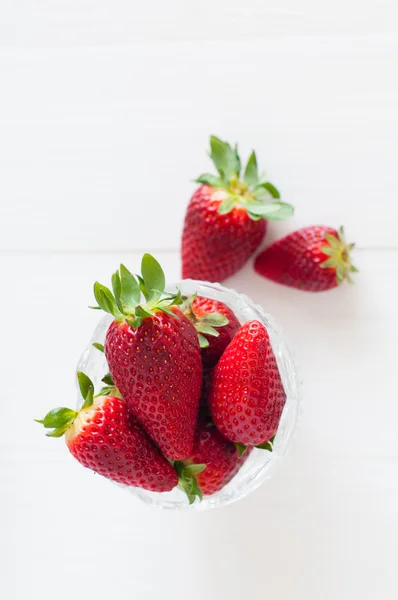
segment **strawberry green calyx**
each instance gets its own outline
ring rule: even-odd
[[[271,452],[273,451],[273,447],[275,436],[275,434],[270,440],[262,444],[256,445],[255,448],[265,450],[269,450],[267,451]],[[238,442],[236,442],[235,445],[238,451],[239,458],[240,457],[246,452],[248,446],[245,445]]]
[[[209,342],[203,334],[209,335],[214,337],[218,337],[219,333],[216,328],[222,327],[229,324],[229,319],[220,313],[210,312],[202,316],[195,315],[193,308],[193,303],[198,294],[195,293],[185,300],[181,308],[182,311],[192,323],[197,331],[199,344],[201,348],[206,348],[209,346]]]
[[[114,383],[112,377],[110,373],[108,373],[103,377],[101,381],[107,385],[110,386],[114,386]]]
[[[174,466],[177,473],[179,482],[179,486],[186,494],[189,500],[189,504],[193,504],[198,497],[200,501],[203,499],[203,494],[195,476],[204,471],[207,465],[203,464],[186,464],[180,461],[175,461]]]
[[[116,386],[110,373],[107,373],[102,379],[101,381],[106,385],[100,389],[100,392],[94,397],[105,396],[110,396],[117,397],[121,398],[121,394]]]
[[[265,175],[260,175],[258,171],[256,155],[252,150],[242,177],[241,174],[241,162],[236,144],[234,147],[214,136],[210,136],[210,156],[219,174],[217,175],[206,173],[199,176],[195,182],[208,185],[216,189],[220,189],[228,192],[227,196],[220,205],[218,210],[219,214],[229,214],[238,204],[244,208],[251,219],[256,220],[264,219],[278,221],[286,219],[294,213],[294,208],[289,204],[280,201],[280,194],[276,187],[268,181]],[[273,202],[264,203],[272,198]]]
[[[257,449],[261,449],[270,451],[271,453],[273,450],[273,442],[274,438],[273,438],[267,442],[264,443],[256,446]]]
[[[47,413],[43,420],[39,420],[35,419],[35,421],[41,424],[46,428],[50,428],[54,430],[46,433],[47,437],[61,437],[73,423],[78,413],[74,410],[63,407],[59,407],[54,409]]]
[[[78,372],[77,376],[80,389],[84,402],[79,412],[65,407],[60,407],[52,410],[41,420],[35,420],[46,428],[54,430],[45,434],[50,437],[62,437],[73,424],[80,411],[85,410],[92,406],[94,399],[94,387],[92,382],[83,372]]]
[[[141,275],[134,276],[125,266],[121,264],[119,270],[112,275],[112,291],[98,282],[94,283],[94,294],[98,305],[90,308],[101,309],[111,314],[119,321],[125,320],[131,327],[138,328],[145,317],[153,316],[157,310],[163,311],[173,317],[178,318],[176,314],[170,309],[171,306],[180,305],[183,301],[180,291],[175,294],[165,294],[165,278],[163,270],[155,258],[148,254],[144,254],[141,265]],[[145,302],[141,303],[141,295],[145,296]]]
[[[241,457],[246,452],[247,448],[247,446],[236,441],[235,446],[238,452],[238,456]]]
[[[355,245],[354,243],[347,244],[345,240],[344,228],[340,226],[336,236],[328,234],[325,234],[325,239],[328,243],[328,245],[322,246],[321,250],[328,258],[320,264],[320,268],[330,268],[335,269],[337,282],[338,284],[342,283],[346,278],[349,283],[353,283],[349,273],[358,273],[358,269],[351,263],[350,251],[351,252]]]
[[[104,353],[104,348],[103,344],[97,343],[92,343],[93,347],[94,347],[101,352]]]

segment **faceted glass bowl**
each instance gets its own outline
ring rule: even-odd
[[[300,398],[300,386],[295,366],[290,352],[286,344],[280,329],[271,316],[264,313],[261,307],[257,306],[246,296],[217,284],[191,280],[185,280],[168,287],[167,291],[172,292],[178,287],[184,295],[188,296],[196,292],[198,295],[222,301],[232,309],[241,324],[251,320],[258,320],[264,324],[268,331],[286,394],[286,401],[277,433],[274,440],[273,451],[254,449],[235,477],[222,489],[213,495],[204,497],[201,503],[198,499],[190,506],[184,492],[177,487],[170,492],[160,493],[148,491],[143,489],[115,484],[152,506],[171,509],[190,508],[196,510],[203,510],[228,504],[248,495],[271,477],[272,473],[288,450],[297,421]],[[96,391],[102,387],[101,379],[108,371],[105,355],[92,346],[93,342],[104,343],[106,332],[112,320],[111,315],[104,315],[94,332],[91,340],[80,359],[77,369],[88,375],[94,383]],[[79,393],[78,407],[81,405],[81,398]]]

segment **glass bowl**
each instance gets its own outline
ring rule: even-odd
[[[168,292],[174,292],[178,286],[183,295],[189,296],[197,291],[198,295],[221,301],[230,307],[242,324],[253,319],[261,321],[267,328],[286,394],[286,401],[277,433],[274,440],[273,451],[254,449],[235,477],[221,490],[210,496],[205,496],[200,503],[198,499],[191,506],[184,492],[175,487],[171,492],[159,493],[113,483],[152,506],[170,509],[184,509],[203,510],[228,504],[246,496],[270,478],[281,459],[287,452],[297,421],[300,398],[300,386],[295,366],[290,352],[283,337],[281,330],[272,317],[266,314],[246,296],[235,291],[216,284],[192,280],[184,280],[166,288]],[[112,320],[111,316],[106,314],[101,320],[95,330],[89,344],[80,358],[77,369],[87,374],[93,380],[96,390],[102,387],[101,379],[108,371],[105,355],[92,346],[93,342],[104,343],[106,332]],[[79,392],[78,406],[81,406],[81,397]]]

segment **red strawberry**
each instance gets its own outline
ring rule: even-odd
[[[64,433],[67,445],[73,456],[84,466],[109,479],[128,486],[134,486],[157,492],[171,491],[177,484],[177,475],[173,469],[133,416],[129,415],[126,403],[118,396],[110,395],[93,398],[93,385],[89,378],[82,373],[78,373],[78,379],[85,402],[79,412],[65,408],[58,408],[49,412],[44,419],[38,422],[54,430],[46,435],[53,437],[61,437]]]
[[[316,292],[328,290],[338,286],[345,279],[351,282],[350,273],[358,271],[350,262],[350,252],[355,245],[345,243],[343,227],[338,231],[332,228],[324,226],[310,226],[298,230],[277,241],[257,256],[255,263],[255,270],[261,275],[276,282],[303,290]]]
[[[250,156],[242,179],[240,178],[241,164],[237,149],[213,136],[210,139],[211,157],[218,172],[217,176],[203,173],[196,181],[203,184],[193,195],[187,209],[182,239],[182,274],[183,278],[213,281],[222,281],[236,272],[242,267],[261,242],[266,231],[266,220],[282,220],[293,214],[293,209],[290,205],[280,202],[280,195],[277,189],[263,177],[258,175],[256,156],[254,152]],[[265,205],[264,199],[275,198],[274,202]]]
[[[182,308],[183,311],[194,325],[197,331],[201,348],[202,361],[205,368],[213,367],[217,362],[239,328],[240,324],[232,310],[223,302],[194,295],[186,301]]]
[[[169,460],[181,460],[188,457],[192,451],[201,384],[202,368],[197,334],[192,324],[174,304],[182,302],[181,295],[162,297],[165,284],[163,271],[155,259],[146,253],[142,261],[142,277],[139,284],[147,302],[141,306],[140,288],[134,276],[122,265],[112,278],[113,292],[97,283],[93,288],[99,307],[115,316],[106,334],[105,353],[113,380],[136,417]]]
[[[212,495],[224,487],[236,474],[251,452],[251,448],[247,448],[241,456],[235,444],[225,439],[208,419],[200,416],[196,430],[193,454],[189,459],[183,462],[177,462],[175,466],[178,474],[180,487],[187,493],[190,503],[194,502],[196,497],[202,498],[202,495]]]
[[[258,321],[249,321],[241,327],[215,367],[209,399],[210,410],[215,425],[224,436],[231,441],[246,445],[263,445],[273,437],[278,427],[286,397],[274,354],[271,345],[268,333],[264,325]]]

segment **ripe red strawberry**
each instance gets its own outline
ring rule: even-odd
[[[266,443],[273,437],[278,427],[286,397],[267,330],[263,324],[254,320],[246,323],[241,327],[215,367],[210,391],[209,404],[213,420],[220,433],[231,441],[241,444],[258,446]]]
[[[119,396],[109,395],[93,398],[93,385],[89,378],[82,373],[78,373],[78,379],[84,400],[84,404],[78,412],[65,408],[58,408],[49,412],[44,419],[38,422],[54,430],[46,435],[53,437],[60,437],[65,434],[66,443],[72,455],[84,466],[109,479],[128,486],[134,486],[157,492],[171,491],[177,484],[177,474],[136,420],[128,411],[127,405]]]
[[[280,193],[265,177],[258,174],[256,156],[254,152],[250,156],[242,179],[241,176],[241,165],[236,145],[233,149],[229,144],[213,136],[210,139],[211,157],[218,172],[217,176],[203,173],[196,181],[203,184],[193,195],[187,209],[182,239],[182,277],[210,281],[222,281],[239,270],[260,244],[266,231],[266,220],[282,220],[293,214],[293,206],[280,202]],[[263,202],[272,197],[277,200],[267,205]]]
[[[208,419],[202,416],[199,420],[196,430],[193,454],[189,459],[183,462],[177,462],[175,466],[178,474],[180,487],[187,493],[190,503],[194,502],[197,496],[201,499],[203,495],[212,495],[224,487],[236,474],[251,452],[251,448],[247,448],[241,456],[236,445],[225,439]]]
[[[181,295],[163,297],[165,282],[163,271],[155,259],[147,254],[143,256],[140,286],[146,300],[144,305],[140,304],[141,299],[140,288],[134,276],[122,265],[112,278],[113,292],[97,283],[93,288],[99,307],[115,316],[106,334],[105,353],[113,381],[136,417],[169,460],[181,460],[191,455],[201,386],[202,367],[196,329],[175,304],[182,303]]]
[[[343,227],[338,231],[332,228],[324,226],[310,226],[298,230],[277,241],[257,256],[255,263],[255,270],[261,275],[276,282],[303,290],[316,292],[328,290],[338,286],[345,279],[351,282],[350,273],[358,270],[351,264],[350,253],[354,245],[345,243]]]
[[[194,325],[197,331],[201,348],[202,361],[205,368],[210,368],[215,365],[239,328],[240,324],[232,310],[225,304],[219,301],[194,295],[186,301],[182,307],[184,313]]]

